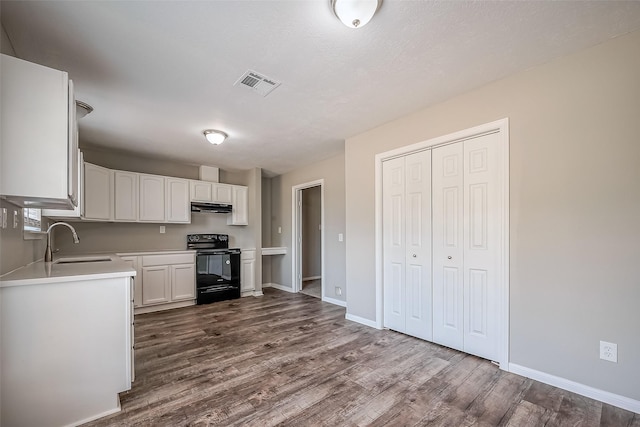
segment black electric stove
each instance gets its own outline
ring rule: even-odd
[[[229,236],[225,234],[189,234],[187,238],[187,249],[196,250],[196,280],[197,304],[206,304],[218,301],[240,298],[240,258],[241,250],[237,248],[229,248]]]

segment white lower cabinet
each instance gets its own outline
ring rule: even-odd
[[[141,288],[142,280],[142,275],[138,256],[121,256],[121,259],[136,271],[136,276],[133,278],[134,282],[134,292],[133,290],[134,307],[140,306],[142,302],[142,286]]]
[[[252,295],[255,289],[255,274],[256,254],[256,250],[242,250],[241,255],[241,272],[240,276],[241,280],[241,296],[245,296]]]
[[[195,280],[195,252],[177,251],[169,252],[120,253],[120,257],[138,272],[134,282],[134,305],[136,313],[142,313],[186,306],[195,304],[196,293]]]
[[[142,267],[142,305],[147,305],[170,302],[171,294],[171,289],[169,271],[169,266],[162,266]]]
[[[195,298],[195,287],[194,283],[195,273],[195,268],[194,264],[182,264],[178,265],[170,265],[171,289],[171,297],[172,301],[176,301]]]

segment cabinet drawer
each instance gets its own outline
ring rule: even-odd
[[[187,254],[176,254],[156,255],[152,255],[142,256],[142,264],[144,267],[151,266],[155,266],[177,264],[187,264],[195,262],[195,256],[192,252]]]

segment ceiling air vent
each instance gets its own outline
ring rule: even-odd
[[[247,87],[255,91],[264,97],[270,93],[282,83],[275,80],[265,76],[252,70],[248,70],[234,83],[234,87],[238,85]]]

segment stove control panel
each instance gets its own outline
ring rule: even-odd
[[[229,236],[225,234],[189,234],[187,237],[188,248],[197,248],[201,247],[208,248],[228,248],[229,242]]]

